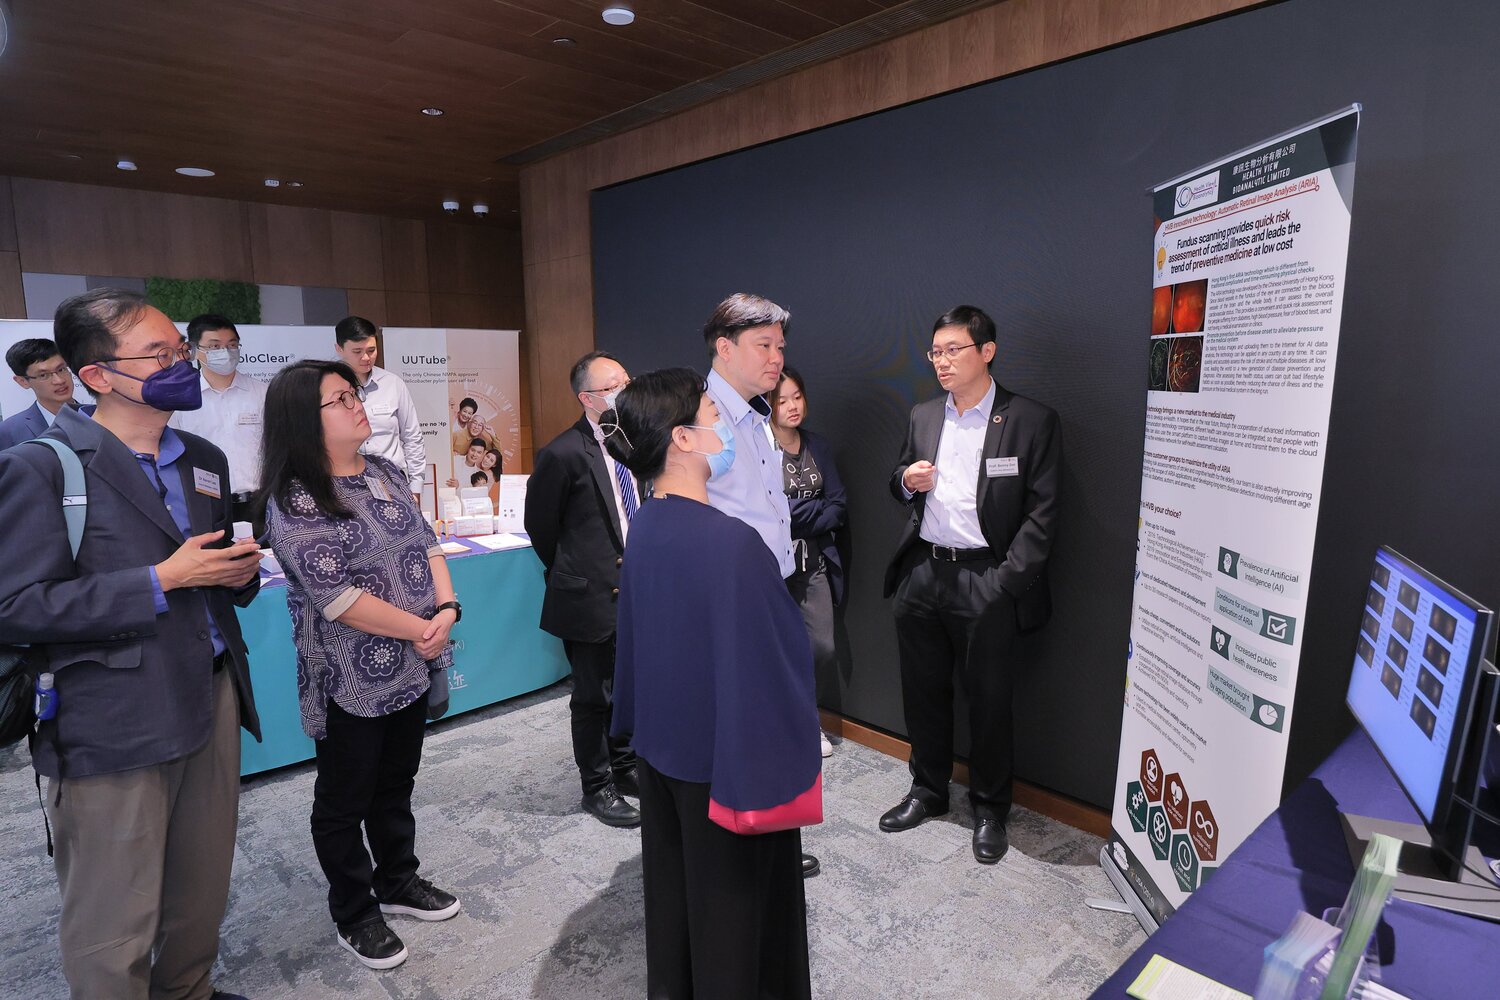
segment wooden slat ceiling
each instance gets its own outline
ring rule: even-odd
[[[627,28],[605,25],[596,0],[133,0],[12,0],[10,43],[0,59],[0,175],[13,175],[409,216],[440,216],[442,199],[489,203],[493,225],[515,227],[518,202],[517,168],[498,162],[506,156],[680,87],[775,53],[902,4],[894,0],[628,0],[638,19]],[[196,179],[175,174],[177,166],[207,167],[216,177]],[[304,182],[301,189],[265,188],[267,177]],[[133,173],[114,168],[121,157],[139,164]],[[429,105],[447,112],[441,119],[420,114]]]

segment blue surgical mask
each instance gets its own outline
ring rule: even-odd
[[[235,373],[240,359],[240,351],[236,348],[213,348],[201,350],[201,362],[204,368],[217,374],[224,375],[231,375]]]
[[[714,480],[728,473],[733,464],[735,456],[735,448],[734,437],[727,424],[721,419],[711,427],[704,427],[700,425],[683,425],[689,428],[714,431],[722,443],[721,451],[714,453],[701,452],[694,449],[695,453],[706,455],[709,468],[709,480]]]

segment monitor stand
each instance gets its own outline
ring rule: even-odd
[[[1500,923],[1500,885],[1492,878],[1488,864],[1478,850],[1472,847],[1468,848],[1460,882],[1443,877],[1431,846],[1431,837],[1424,826],[1341,813],[1340,818],[1351,857],[1357,869],[1364,854],[1368,841],[1373,834],[1380,833],[1403,841],[1398,867],[1399,873],[1393,888],[1393,896],[1404,900]]]

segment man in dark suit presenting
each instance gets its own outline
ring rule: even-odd
[[[46,779],[45,804],[56,838],[56,869],[63,901],[59,929],[63,970],[74,998],[169,996],[207,1000],[228,896],[236,830],[242,726],[259,738],[244,641],[235,613],[257,593],[259,552],[254,541],[231,542],[231,483],[223,451],[202,438],[166,426],[171,412],[199,404],[199,374],[190,363],[191,348],[169,319],[133,292],[103,287],[59,305],[54,328],[62,357],[98,402],[92,412],[63,407],[46,435],[68,445],[84,467],[88,513],[76,559],[72,556],[62,503],[64,477],[56,454],[44,445],[22,443],[0,457],[0,642],[37,644],[55,678],[56,716],[40,724],[32,745],[34,767]]]
[[[936,320],[929,356],[945,395],[914,406],[902,454],[891,478],[891,493],[911,510],[885,579],[885,596],[894,596],[904,708],[911,743],[913,784],[907,796],[879,819],[886,832],[900,832],[947,811],[953,752],[953,675],[956,670],[968,696],[970,716],[970,800],[974,815],[973,853],[980,863],[996,863],[1008,849],[1005,824],[1012,800],[1012,699],[1015,669],[1008,657],[1015,635],[1044,625],[1051,612],[1045,568],[1055,534],[1062,450],[1057,413],[1035,401],[1009,392],[992,380],[989,370],[997,352],[995,324],[981,309],[959,305]]]
[[[570,707],[574,753],[582,784],[584,810],[609,826],[634,827],[641,823],[640,811],[624,799],[621,793],[637,794],[634,752],[626,740],[610,738],[618,582],[629,521],[642,499],[634,478],[603,449],[598,420],[630,378],[614,356],[596,351],[581,357],[571,370],[570,386],[583,409],[583,416],[538,453],[528,484],[524,516],[525,528],[547,572],[540,628],[562,639],[574,675]]]

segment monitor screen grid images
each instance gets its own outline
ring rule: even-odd
[[[1469,716],[1471,701],[1491,617],[1488,611],[1387,547],[1378,550],[1362,616],[1347,703],[1427,823],[1441,822]]]

